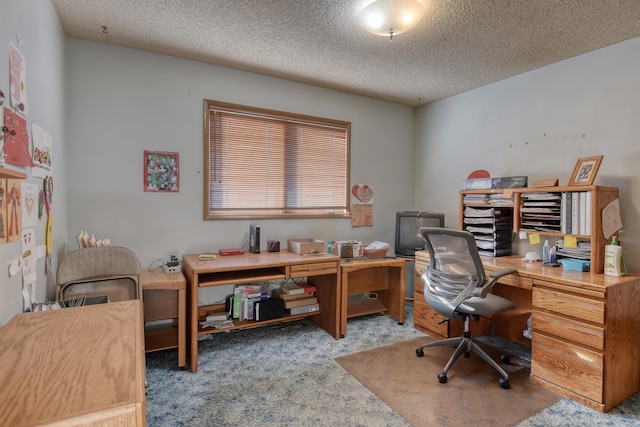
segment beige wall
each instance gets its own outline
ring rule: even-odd
[[[69,208],[67,241],[68,249],[75,248],[74,233],[84,230],[135,250],[145,268],[157,259],[168,259],[170,254],[213,252],[226,247],[248,247],[249,223],[260,224],[264,249],[267,239],[280,239],[285,245],[288,238],[311,237],[324,240],[357,239],[367,243],[377,240],[393,243],[395,211],[413,208],[414,108],[221,67],[139,51],[73,39],[67,42],[68,90],[67,114],[69,133]],[[351,227],[350,219],[278,220],[231,220],[203,221],[203,98],[351,122],[351,183],[371,185],[374,189],[374,223],[372,227]],[[143,193],[142,158],[144,149],[180,152],[180,193]]]
[[[57,260],[64,249],[64,241],[66,233],[67,202],[65,189],[67,185],[64,172],[66,168],[65,154],[64,105],[65,100],[64,81],[64,58],[65,38],[56,14],[49,1],[3,0],[0,4],[0,38],[2,47],[0,57],[0,88],[6,96],[3,107],[10,107],[9,74],[9,43],[12,42],[20,51],[25,58],[27,78],[26,83],[28,102],[28,114],[26,118],[29,133],[32,123],[36,123],[52,136],[53,183],[55,188],[53,206],[53,264],[57,265]],[[12,317],[23,310],[23,300],[22,296],[23,282],[21,273],[9,278],[9,264],[21,257],[22,249],[20,240],[12,243],[0,243],[0,325],[4,324]],[[37,278],[34,295],[39,302],[47,299],[47,288],[51,293],[54,288],[54,278],[52,273],[45,274],[45,258],[36,261]],[[35,231],[37,245],[45,245],[45,232],[46,214],[38,221]],[[28,174],[26,181],[42,188],[44,180],[32,177],[29,168],[6,166]]]
[[[417,112],[415,205],[445,212],[448,227],[458,227],[458,195],[464,178],[473,170],[486,169],[494,176],[527,175],[530,182],[548,178],[559,178],[560,185],[566,185],[578,158],[603,154],[604,158],[594,184],[619,187],[623,228],[620,235],[628,266],[635,271],[640,270],[640,174],[638,170],[640,157],[640,37],[527,73],[422,107]]]

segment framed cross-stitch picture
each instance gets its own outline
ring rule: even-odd
[[[154,151],[144,150],[144,192],[179,192],[179,153],[175,152]]]
[[[600,156],[587,157],[578,159],[573,172],[569,181],[569,185],[592,185],[594,181],[603,158],[601,154]]]

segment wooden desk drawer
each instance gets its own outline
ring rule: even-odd
[[[533,310],[533,331],[548,336],[552,336],[597,350],[604,351],[604,327],[596,326],[571,319],[551,313]]]
[[[597,402],[603,402],[603,357],[601,353],[593,351],[533,332],[532,351],[531,375],[539,378],[583,396]]]
[[[292,265],[290,268],[290,275],[292,278],[319,275],[336,274],[338,270],[338,262],[325,262],[323,263],[314,263],[298,265]]]
[[[143,291],[143,295],[144,321],[150,321],[177,318],[179,306],[178,301],[178,290],[157,290],[147,290]]]
[[[533,305],[534,309],[544,310],[556,313],[560,315],[574,318],[599,324],[604,324],[605,318],[605,305],[603,300],[594,299],[550,289],[542,288],[536,286],[533,290]]]

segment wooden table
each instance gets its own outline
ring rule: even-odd
[[[340,333],[340,286],[338,274],[340,258],[334,255],[325,254],[317,255],[301,255],[288,251],[266,252],[257,254],[247,253],[241,255],[219,256],[214,260],[199,260],[199,254],[183,255],[183,271],[188,283],[189,364],[191,372],[197,372],[198,342],[198,334],[208,334],[235,329],[249,328],[307,317],[338,340]],[[198,307],[198,293],[200,288],[204,287],[237,285],[272,280],[292,279],[306,277],[308,281],[317,286],[316,295],[320,308],[319,312],[294,315],[287,314],[282,318],[260,321],[247,320],[241,321],[234,319],[234,326],[228,329],[218,330],[200,330],[198,321],[206,316],[208,307]],[[212,307],[211,311],[219,311],[217,307]]]
[[[187,322],[186,309],[187,305],[186,288],[186,280],[182,272],[170,273],[165,273],[161,267],[152,271],[146,269],[141,271],[140,280],[143,292],[144,322],[174,319],[176,324],[171,327],[150,328],[145,326],[145,351],[150,352],[174,348],[178,348],[178,368],[185,368],[187,361],[186,352],[186,342]]]
[[[399,324],[403,324],[405,319],[404,299],[405,295],[405,260],[401,258],[366,258],[362,259],[342,259],[340,268],[341,280],[341,336],[345,337],[347,330],[347,318],[382,312],[386,312],[397,320]],[[349,301],[349,295],[356,294],[372,294],[357,300]]]
[[[62,425],[66,426],[109,425],[146,425],[145,390],[145,366],[141,303],[137,300],[133,300],[50,311],[18,314],[0,329],[0,426]]]

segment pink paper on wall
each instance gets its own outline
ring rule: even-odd
[[[18,49],[10,41],[10,79],[11,101],[12,106],[26,116],[28,113],[28,107],[26,85],[26,63],[25,59]]]
[[[9,164],[32,167],[34,166],[30,152],[29,145],[29,140],[26,123],[26,120],[17,114],[15,114],[9,109],[5,107],[4,112],[4,124],[6,127],[4,135],[5,142],[4,151],[6,155],[5,162]]]

